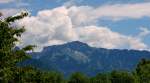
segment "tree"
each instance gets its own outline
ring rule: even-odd
[[[137,76],[139,79],[140,83],[150,83],[150,60],[142,59],[137,66],[136,71],[135,72]]]
[[[111,74],[111,83],[135,83],[135,79],[133,75],[130,73],[123,71],[124,72],[120,71],[112,71]]]
[[[18,37],[22,36],[20,35],[26,30],[22,27],[23,28],[12,27],[11,24],[17,20],[21,19],[29,15],[28,14],[27,12],[23,12],[19,15],[13,16],[11,16],[0,20],[0,82],[5,82],[3,83],[11,82],[11,80],[13,80],[14,76],[13,78],[14,73],[16,73],[17,68],[16,63],[21,62],[23,60],[28,58],[29,57],[26,53],[26,51],[31,50],[32,50],[33,45],[32,47],[32,45],[30,45],[24,48],[19,50],[15,50],[16,44],[17,41],[18,43]],[[29,49],[26,49],[27,48]]]
[[[41,76],[42,82],[43,83],[64,83],[65,82],[62,75],[60,73],[56,72],[43,72]]]
[[[81,73],[77,72],[76,72],[72,74],[68,82],[69,83],[89,83],[89,78],[85,75]]]
[[[21,34],[26,30],[23,28],[11,27],[11,24],[17,20],[21,19],[29,15],[27,14],[29,13],[23,12],[19,15],[13,16],[6,18],[0,20],[0,83],[61,83],[65,82],[61,74],[56,72],[47,72],[41,71],[32,67],[28,66],[24,67],[20,67],[16,65],[20,62],[21,62],[26,59],[30,58],[26,51],[33,50],[34,45],[29,45],[21,49],[16,49],[16,42],[19,42],[18,37],[21,37]]]
[[[103,74],[101,73],[99,74],[98,74],[94,77],[91,78],[90,82],[93,83],[111,83],[110,77],[109,73],[105,73],[107,74],[103,73]]]

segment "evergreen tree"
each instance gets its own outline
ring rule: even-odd
[[[104,74],[100,73],[101,74],[98,74],[94,77],[91,78],[90,83],[111,83],[110,78],[110,77],[109,73]]]
[[[19,67],[18,68],[17,63],[22,62],[22,61],[27,59],[30,58],[26,51],[33,50],[34,45],[29,45],[21,49],[16,49],[16,42],[19,42],[18,37],[21,37],[21,34],[26,30],[23,28],[11,27],[11,24],[17,20],[21,19],[29,15],[27,14],[29,13],[23,12],[20,15],[12,16],[0,20],[0,83],[64,83],[63,77],[60,73],[54,72],[46,72],[38,70],[32,67]]]
[[[33,45],[32,47],[32,45],[30,45],[24,48],[19,50],[15,50],[16,44],[17,41],[18,43],[18,37],[22,36],[20,35],[26,30],[22,27],[23,28],[12,27],[11,24],[17,20],[21,19],[29,15],[27,14],[29,13],[23,12],[20,15],[12,16],[2,19],[0,19],[0,82],[5,83],[11,82],[14,78],[14,74],[17,73],[18,73],[16,63],[21,62],[23,60],[28,58],[29,57],[26,53],[26,51],[31,50],[32,50]]]
[[[111,83],[135,83],[135,79],[133,75],[130,73],[123,71],[124,72],[120,71],[112,71],[111,74]]]
[[[43,72],[42,76],[41,74],[42,83],[64,83],[65,82],[62,75],[60,73],[56,72]]]
[[[76,72],[72,74],[68,82],[69,83],[89,83],[89,78],[85,75],[79,72]]]
[[[138,76],[140,83],[150,83],[150,60],[142,59],[138,65],[137,64],[136,72],[137,77]]]

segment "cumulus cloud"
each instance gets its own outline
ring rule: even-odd
[[[7,8],[3,9],[0,9],[0,11],[3,15],[4,17],[11,16],[16,14],[20,11],[22,10],[19,9]]]
[[[68,13],[66,8],[62,7],[51,10],[45,10],[38,12],[37,16],[35,16],[27,17],[18,22],[18,23],[21,27],[22,25],[26,27],[26,32],[23,34],[22,39],[23,43],[21,44],[25,45],[29,44],[33,44],[41,46],[45,46],[55,44],[60,44],[69,41],[78,39],[77,38],[75,31],[72,28],[72,23],[70,18],[67,13]]]
[[[124,48],[126,47],[132,49],[137,49],[142,50],[147,48],[147,46],[143,43],[142,42],[140,39],[129,36],[126,36],[116,32],[111,31],[109,28],[105,27],[89,26],[82,28],[78,28],[77,31],[79,36],[79,40],[87,43],[92,46],[97,47],[102,47],[111,49],[114,48]]]
[[[87,21],[83,18],[90,18],[90,14],[89,16],[84,13],[82,14],[84,15],[80,15],[80,11],[75,14],[82,16],[80,18],[76,18],[79,16],[74,15],[72,11],[77,11],[78,9],[70,7],[72,8],[67,8],[63,6],[61,7],[56,8],[49,10],[45,10],[39,11],[37,15],[35,16],[27,17],[16,23],[20,26],[25,26],[26,30],[26,31],[21,38],[22,42],[20,45],[22,46],[30,44],[34,44],[37,45],[42,48],[42,47],[51,45],[62,44],[67,42],[74,41],[78,40],[86,43],[90,45],[91,46],[97,47],[112,48],[125,48],[142,50],[144,49],[148,49],[148,47],[147,45],[143,43],[141,38],[149,33],[148,29],[144,28],[141,28],[142,32],[139,35],[142,37],[137,37],[127,36],[117,32],[112,31],[112,30],[107,27],[99,26],[93,25],[95,24],[90,24],[82,26],[79,26],[77,22],[78,20],[74,21],[74,19],[79,19],[80,22],[81,21]],[[83,8],[84,11],[89,12],[87,8],[87,10]]]
[[[146,16],[150,17],[150,10],[148,8],[150,7],[150,3],[138,3],[136,4],[124,4],[110,5],[103,6],[96,9],[96,11],[94,11],[97,15],[95,16],[101,17],[105,17],[103,16],[109,17],[113,19],[122,19],[129,18],[133,18],[137,19],[138,18],[143,18],[141,17]]]
[[[140,28],[141,32],[138,37],[142,38],[150,34],[150,30],[149,30],[146,28],[142,27]]]
[[[63,4],[67,7],[70,7],[79,3],[82,3],[84,1],[82,0],[69,0],[65,3]]]
[[[96,22],[94,21],[104,19],[116,21],[126,19],[138,19],[144,17],[150,17],[150,12],[149,7],[150,9],[150,3],[148,2],[149,3],[145,3],[129,4],[122,4],[106,5],[100,6],[96,8],[89,6],[73,6],[69,7],[69,12],[70,10],[71,15],[74,19],[73,18],[74,23],[79,25],[88,24],[92,22]]]

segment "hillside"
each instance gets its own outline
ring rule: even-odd
[[[77,41],[73,41],[75,42],[71,42],[61,45],[57,45],[45,47],[42,52],[38,52],[30,53],[31,56],[32,54],[32,59],[27,60],[20,64],[25,65],[31,65],[41,69],[48,70],[52,70],[54,69],[58,71],[62,72],[66,75],[70,75],[73,72],[77,71],[85,73],[88,75],[95,75],[100,72],[108,72],[114,70],[120,70],[131,71],[135,68],[139,61],[143,58],[150,59],[150,52],[146,51],[128,50],[111,49],[99,48],[90,47],[90,46],[84,43]]]

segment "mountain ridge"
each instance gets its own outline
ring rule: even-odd
[[[40,69],[49,70],[53,69],[61,72],[66,75],[69,75],[74,72],[82,72],[89,75],[96,75],[96,73],[104,72],[108,72],[114,70],[119,70],[132,71],[136,66],[139,61],[143,58],[145,58],[150,59],[150,52],[144,50],[142,51],[135,50],[119,49],[108,49],[102,48],[90,47],[88,44],[77,41],[73,41],[73,42],[66,43],[61,45],[56,45],[45,47],[42,52],[34,52],[29,55],[32,55],[32,58],[21,63],[23,65],[31,65],[36,67]]]

